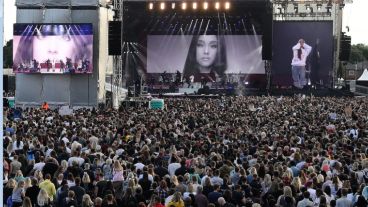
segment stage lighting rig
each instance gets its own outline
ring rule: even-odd
[[[182,4],[182,10],[186,10],[187,6],[187,4],[188,3],[184,2]]]
[[[160,9],[163,10],[165,9],[165,4],[166,3],[162,2],[160,4]]]
[[[226,2],[225,5],[225,10],[229,10],[230,8],[230,2]]]
[[[220,4],[221,3],[217,2],[215,4],[215,9],[218,10],[220,9]]]
[[[207,10],[208,8],[208,2],[204,2],[203,5],[204,10]]]

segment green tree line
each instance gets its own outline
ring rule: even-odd
[[[10,41],[6,42],[5,46],[3,48],[3,67],[6,68],[11,68],[13,64],[13,40],[8,40]]]
[[[355,63],[364,61],[368,61],[368,45],[361,44],[351,45],[351,51],[349,59],[350,64],[351,63]]]

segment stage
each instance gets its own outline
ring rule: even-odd
[[[180,92],[184,89],[180,88],[174,90],[176,91],[169,91],[161,90],[153,91],[152,92],[142,96],[150,97],[171,98],[217,98],[223,96],[292,96],[301,94],[309,96],[312,95],[318,97],[353,97],[355,94],[347,90],[336,89],[322,88],[307,88],[303,89],[281,88],[272,88],[269,90],[257,88],[249,88],[245,87],[241,89],[237,88],[213,88],[207,87],[205,88],[199,88],[197,92],[193,93]]]

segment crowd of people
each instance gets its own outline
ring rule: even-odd
[[[90,207],[94,206],[185,207],[195,206],[199,207],[260,206],[304,207],[308,206],[331,207],[367,206],[368,192],[368,138],[368,98],[346,98],[302,96],[286,97],[265,97],[223,97],[215,99],[165,99],[165,110],[150,110],[144,107],[113,109],[80,109],[67,116],[59,115],[58,110],[39,108],[22,108],[20,116],[13,118],[13,109],[4,108],[4,157],[3,161],[4,183],[3,204],[13,207],[56,206]]]

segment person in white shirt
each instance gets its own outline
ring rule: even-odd
[[[347,197],[347,191],[348,193],[347,189],[343,188],[342,191],[342,197],[336,200],[336,207],[351,207],[353,206],[352,201],[350,201]]]
[[[40,158],[40,162],[36,163],[33,168],[35,170],[37,170],[42,171],[44,166],[45,166],[44,158],[42,155]]]
[[[310,197],[310,193],[307,191],[306,190],[303,194],[304,199],[298,202],[297,207],[309,207],[314,206],[314,203],[309,199]]]
[[[304,40],[300,39],[296,45],[292,47],[293,53],[293,57],[291,65],[292,65],[292,71],[293,85],[298,88],[301,89],[305,86],[307,82],[305,77],[306,73],[305,69],[306,63],[307,58],[311,51],[312,51],[312,47],[306,44]]]
[[[171,158],[171,162],[168,166],[168,171],[170,176],[171,176],[175,175],[175,171],[182,166],[180,164],[179,162],[181,161],[177,161],[177,160],[174,156]]]

